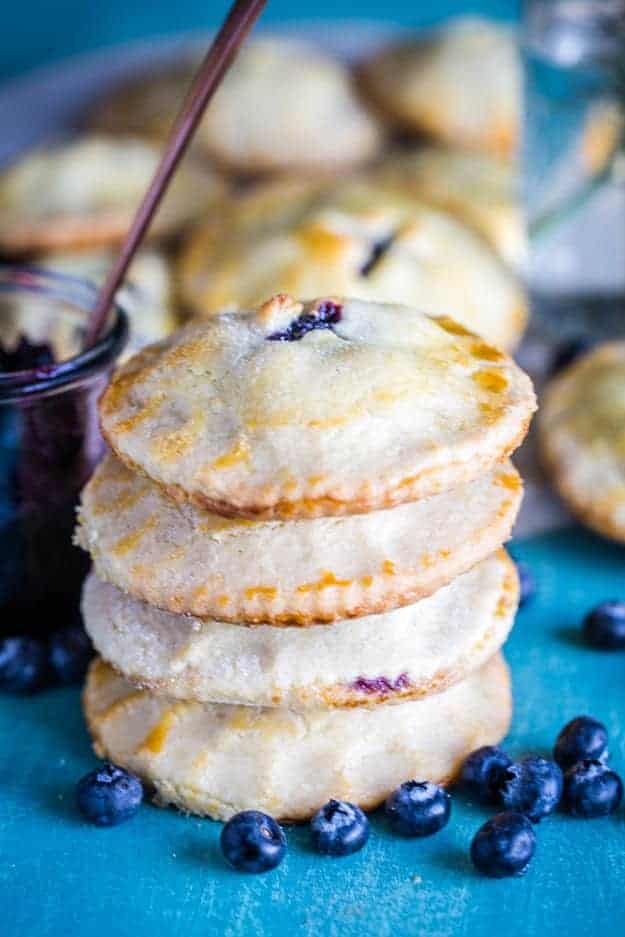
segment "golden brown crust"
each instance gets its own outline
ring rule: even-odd
[[[362,93],[388,122],[406,132],[426,134],[451,146],[486,152],[508,159],[513,156],[518,143],[520,124],[520,61],[511,32],[481,17],[465,16],[450,21],[441,28],[428,34],[399,39],[377,50],[359,66],[357,76]]]
[[[300,304],[281,293],[253,312],[224,315],[187,327],[167,341],[144,351],[119,371],[100,402],[101,429],[117,456],[136,472],[143,471],[175,500],[187,500],[216,513],[261,519],[310,517],[362,513],[416,500],[456,487],[483,473],[508,455],[523,437],[536,404],[530,381],[509,357],[449,318],[428,316],[407,307],[343,299],[340,320],[331,330],[313,330],[297,342],[267,341],[303,313]],[[378,427],[366,449],[361,444],[367,425]],[[339,302],[332,296],[306,305],[314,309]]]
[[[441,670],[431,678],[418,684],[412,683],[399,688],[381,691],[359,690],[352,685],[342,683],[321,687],[312,686],[290,689],[288,702],[284,693],[277,688],[272,692],[272,704],[276,706],[288,705],[296,710],[320,707],[331,709],[338,708],[374,708],[381,704],[406,702],[422,699],[444,691],[467,677],[475,668],[475,657],[491,638],[492,626],[480,638],[471,652],[461,661],[457,661],[453,667]],[[518,578],[515,565],[504,549],[499,554],[508,567],[501,601],[496,615],[512,615],[518,604]],[[124,673],[124,678],[140,689],[146,689],[161,695],[171,695],[173,680],[146,679],[142,674]]]
[[[70,217],[56,217],[48,222],[42,221],[30,223],[24,220],[0,230],[0,252],[12,255],[47,253],[59,250],[87,250],[91,248],[110,246],[121,241],[127,232],[132,216],[126,211],[102,213],[98,216]],[[165,233],[157,227],[150,232],[152,237]]]
[[[618,542],[625,542],[625,473],[622,466],[623,389],[625,385],[625,341],[610,341],[602,344],[575,361],[547,385],[537,428],[540,459],[557,492],[575,517],[601,535]]]
[[[539,432],[540,445],[540,459],[545,471],[558,494],[571,512],[581,523],[589,527],[602,536],[620,543],[625,543],[625,528],[613,521],[613,509],[614,503],[604,497],[597,496],[596,498],[582,497],[576,486],[572,484],[563,472],[559,460],[549,449],[548,434]]]
[[[411,190],[409,184],[386,182],[383,169],[334,186],[273,184],[237,200],[232,212],[191,232],[179,256],[178,270],[183,296],[190,310],[202,318],[212,318],[226,309],[245,308],[262,300],[269,291],[278,287],[303,296],[330,291],[364,299],[402,303],[430,314],[452,311],[455,318],[497,346],[509,350],[517,346],[525,326],[528,302],[518,281],[490,249],[473,225],[459,224],[453,214]],[[382,241],[389,236],[388,247],[381,261],[365,277],[360,272],[371,253],[372,239]],[[471,204],[481,205],[478,193]]]
[[[277,629],[270,626],[247,627],[212,621],[203,624],[196,619],[159,611],[90,576],[84,590],[82,608],[84,623],[97,651],[133,684],[176,700],[218,701],[224,704],[287,708],[296,711],[356,707],[372,708],[383,702],[399,702],[439,693],[482,666],[503,645],[512,626],[518,600],[518,575],[506,552],[502,549],[429,598],[405,609],[312,629]],[[265,663],[262,672],[257,670],[259,660]]]
[[[126,234],[144,191],[158,162],[158,149],[145,140],[87,135],[66,143],[31,152],[0,174],[0,253],[13,256],[107,247],[120,243]],[[150,227],[150,238],[170,236],[201,215],[202,211],[219,203],[224,196],[225,184],[211,169],[197,162],[186,162],[177,176]],[[76,178],[76,193],[71,184]]]
[[[320,498],[308,497],[297,502],[277,501],[272,507],[261,502],[251,503],[238,503],[233,499],[228,502],[209,498],[200,491],[188,492],[179,486],[160,483],[152,478],[148,479],[160,488],[166,496],[179,503],[189,502],[201,509],[229,518],[237,517],[260,521],[277,520],[291,520],[329,516],[348,516],[392,508],[405,503],[438,494],[445,489],[445,485],[429,484],[427,479],[437,472],[427,470],[405,479],[377,497],[366,496],[367,487],[363,486],[360,493],[348,501],[327,497]],[[530,414],[521,424],[519,432],[495,459],[477,454],[469,466],[464,463],[450,463],[450,468],[454,470],[454,487],[460,487],[476,476],[475,466],[480,464],[482,475],[496,466],[504,463],[521,444],[527,435],[532,416]],[[118,459],[132,471],[144,477],[149,477],[142,467],[116,446],[113,437],[100,420],[100,430],[107,443]]]
[[[161,486],[163,491],[174,500],[183,502],[187,499],[199,507],[227,517],[245,517],[256,520],[311,518],[325,516],[350,516],[356,514],[366,514],[376,510],[390,509],[401,504],[439,493],[439,488],[428,485],[426,479],[435,472],[424,471],[400,482],[378,498],[366,497],[364,488],[361,496],[347,502],[328,497],[303,499],[299,502],[278,502],[271,508],[254,505],[247,505],[241,509],[235,508],[229,503],[208,499],[200,493],[189,496],[177,486]],[[493,463],[502,465],[518,447],[526,436],[530,421],[528,417],[517,436]],[[485,473],[494,466],[490,459],[481,460],[478,455],[471,465],[481,464]],[[467,472],[465,476],[457,475],[459,487],[474,476],[474,472]],[[135,471],[139,471],[138,466],[132,466]]]
[[[386,190],[401,192],[405,198],[412,196],[454,216],[477,232],[513,270],[523,270],[527,256],[527,235],[518,188],[518,173],[511,163],[488,154],[440,146],[416,146],[392,152],[368,173],[368,178]],[[515,330],[521,331],[525,323],[511,321],[511,336],[504,344],[508,347],[515,347]]]
[[[509,536],[522,496],[522,481],[510,463],[474,482],[461,495],[458,490],[387,511],[329,520],[322,518],[279,524],[230,522],[191,508],[181,514],[155,486],[132,475],[110,456],[99,468],[83,494],[77,542],[90,552],[99,577],[151,605],[176,614],[236,623],[307,626],[379,613],[413,603],[431,594],[496,550]],[[441,526],[444,519],[454,516],[455,534]],[[464,498],[472,504],[471,513],[461,508]],[[430,536],[422,533],[435,526]]]
[[[512,702],[509,670],[502,656],[498,655],[485,668],[484,674],[489,683],[491,696],[498,701],[487,726],[484,720],[476,725],[471,739],[454,758],[453,766],[442,774],[429,773],[428,780],[445,785],[452,783],[458,773],[467,754],[477,745],[497,742],[508,730],[511,718]],[[192,785],[157,777],[152,768],[146,770],[132,758],[131,769],[141,775],[150,789],[155,789],[155,803],[161,806],[174,806],[185,812],[225,820],[240,808],[237,804],[225,802],[210,796],[208,792]],[[91,667],[83,697],[83,710],[96,754],[101,758],[108,757],[123,765],[125,759],[107,746],[102,733],[102,713],[95,711],[91,704],[92,688],[97,681],[106,681],[110,668],[97,658]],[[305,809],[289,809],[279,795],[274,801],[272,812],[276,819],[283,821],[301,822],[307,820],[321,804]],[[358,803],[364,810],[373,810],[385,799],[399,780],[392,787],[369,797],[356,794],[344,783],[339,797]],[[127,702],[144,691],[138,691],[129,698],[113,704],[112,709],[123,716]],[[258,795],[265,801],[272,798],[271,792],[264,790]],[[232,707],[233,711],[241,707]]]

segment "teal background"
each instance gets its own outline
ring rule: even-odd
[[[219,24],[228,6],[227,0],[172,0],[57,0],[3,0],[0,36],[0,79],[61,59],[66,56],[130,40],[198,29],[212,28]],[[514,18],[518,0],[423,0],[419,2],[403,0],[309,0],[297,2],[285,0],[270,0],[260,22],[263,26],[304,20],[357,17],[361,19],[385,19],[403,25],[422,26],[457,12],[473,11],[504,18]]]
[[[390,836],[381,815],[373,815],[371,841],[362,853],[344,860],[322,859],[311,852],[306,827],[288,830],[289,853],[282,867],[267,876],[242,876],[225,867],[217,847],[221,825],[146,806],[132,822],[113,830],[98,830],[81,822],[73,803],[75,781],[96,764],[82,720],[78,691],[64,689],[30,699],[0,698],[0,937],[207,937],[495,937],[582,937],[620,933],[625,923],[625,807],[612,818],[586,823],[558,814],[538,826],[538,852],[524,879],[495,882],[478,877],[467,858],[471,836],[489,813],[455,793],[452,822],[441,834],[424,841],[403,840]],[[547,753],[562,723],[586,711],[605,721],[610,731],[614,767],[625,775],[625,654],[604,654],[584,647],[578,639],[580,619],[588,608],[607,597],[625,597],[625,551],[576,528],[516,544],[516,554],[530,562],[540,586],[535,602],[521,612],[507,650],[514,680],[515,714],[508,746],[513,756],[532,750]],[[13,76],[77,53],[130,40],[216,26],[228,4],[182,0],[167,4],[148,0],[41,0],[36,4],[4,3],[0,36],[0,78]],[[513,19],[518,5],[510,0],[391,2],[321,0],[296,4],[270,0],[261,25],[331,18],[385,19],[402,25],[423,26],[451,14],[470,10]]]
[[[361,853],[346,859],[323,859],[311,853],[306,827],[288,830],[289,854],[281,867],[265,876],[244,876],[225,867],[218,850],[219,824],[145,806],[132,822],[103,831],[83,824],[73,804],[74,782],[95,764],[81,717],[78,692],[65,689],[29,699],[0,698],[0,933],[5,937],[207,937],[479,937],[583,937],[622,934],[625,921],[625,810],[602,820],[583,821],[556,814],[537,827],[539,849],[525,878],[492,882],[476,875],[467,857],[472,835],[489,813],[454,794],[452,821],[440,834],[423,841],[398,839],[389,835],[382,816],[374,815],[371,841]],[[520,613],[507,652],[513,671],[515,706],[513,729],[506,746],[514,756],[531,750],[548,753],[559,728],[572,717],[587,712],[605,721],[610,731],[613,767],[625,774],[625,654],[591,651],[579,641],[579,622],[587,609],[604,598],[624,595],[625,551],[576,528],[517,544],[514,552],[531,564],[540,588],[534,602]]]

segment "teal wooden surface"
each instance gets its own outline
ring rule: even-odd
[[[468,861],[467,850],[473,831],[487,818],[487,811],[455,794],[451,824],[436,836],[424,841],[402,840],[388,834],[382,817],[374,815],[372,839],[362,853],[344,860],[321,859],[311,852],[305,828],[288,830],[289,854],[281,868],[266,876],[246,877],[225,868],[217,848],[220,825],[147,806],[127,825],[108,830],[93,829],[80,821],[73,804],[74,781],[95,764],[79,711],[77,691],[54,691],[30,700],[0,698],[0,900],[2,937],[148,937],[223,935],[227,937],[405,937],[490,937],[498,933],[509,937],[619,934],[625,921],[625,810],[607,819],[583,822],[558,814],[538,826],[538,851],[525,879],[492,881],[478,877]],[[530,750],[548,751],[561,724],[575,715],[588,712],[605,721],[610,731],[614,767],[625,774],[625,654],[592,651],[579,643],[578,626],[584,611],[603,598],[625,595],[625,551],[575,529],[520,543],[515,552],[532,565],[540,590],[532,605],[521,612],[507,650],[514,677],[515,717],[508,745],[514,755]]]
[[[7,2],[3,6],[0,39],[0,77],[12,75],[58,60],[65,56],[130,40],[179,32],[215,28],[227,8],[228,0],[178,0],[174,3],[158,3],[153,0],[106,0],[96,3],[79,0],[38,0],[37,4]],[[269,0],[260,25],[269,26],[279,23],[336,18],[387,19],[398,24],[420,26],[459,12],[471,10],[503,18],[514,18],[518,8],[518,0],[425,0],[419,3],[397,0],[383,3],[378,0],[314,0],[301,0],[295,3],[284,0]]]

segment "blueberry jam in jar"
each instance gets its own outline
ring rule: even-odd
[[[97,403],[127,338],[127,318],[119,306],[113,309],[105,335],[91,350],[81,351],[85,324],[96,297],[95,289],[87,283],[47,271],[0,266],[0,579],[1,635],[46,635],[78,618],[80,588],[88,567],[88,557],[71,543],[79,494],[105,449],[98,427]]]

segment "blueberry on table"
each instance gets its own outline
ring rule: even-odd
[[[495,802],[497,798],[500,778],[502,773],[512,762],[505,752],[497,746],[483,746],[470,754],[466,759],[462,767],[459,780],[468,792],[485,802]]]
[[[570,767],[564,775],[564,789],[563,804],[567,812],[574,816],[584,818],[594,818],[609,815],[620,805],[623,797],[623,785],[619,776],[598,760],[586,759]]]
[[[558,346],[553,357],[550,370],[552,376],[563,370],[584,354],[592,349],[596,343],[590,336],[579,335],[568,339]]]
[[[519,608],[524,607],[534,596],[536,592],[536,582],[533,574],[529,566],[523,561],[516,561],[516,566],[519,579]]]
[[[511,764],[500,776],[499,794],[504,807],[509,811],[523,814],[536,824],[553,811],[561,800],[563,788],[563,777],[561,769],[556,762],[540,757],[529,757],[521,761]]]
[[[404,783],[389,796],[385,803],[385,812],[389,820],[392,832],[411,837],[424,837],[436,833],[448,823],[451,811],[451,798],[444,788],[431,782],[418,782],[413,780]]]
[[[47,649],[45,643],[35,638],[27,636],[16,636],[0,639],[0,689],[7,692],[25,694],[31,693],[43,687],[49,678]]]
[[[524,874],[535,852],[536,838],[532,825],[525,815],[514,812],[505,812],[495,816],[480,828],[473,839],[470,852],[473,863],[480,872],[489,877],[498,878],[517,876]]]
[[[314,846],[319,853],[336,857],[349,855],[358,851],[365,845],[369,837],[369,822],[365,814],[357,805],[332,799],[321,808],[312,819],[310,824]]]
[[[76,791],[77,805],[84,818],[97,826],[106,827],[117,825],[131,818],[138,810],[143,800],[143,790],[141,782],[137,776],[110,763],[106,763],[98,769],[84,776],[78,783]]]
[[[583,635],[587,643],[597,648],[608,650],[625,648],[625,602],[613,600],[604,602],[597,606],[586,615],[583,621]]]
[[[89,638],[81,624],[75,624],[59,630],[53,633],[49,642],[49,658],[51,671],[58,682],[65,685],[80,683],[84,677],[90,661],[93,655],[93,647]]]
[[[605,762],[608,756],[608,735],[605,726],[596,719],[586,716],[579,716],[567,723],[559,733],[554,748],[554,759],[565,770],[580,761],[587,759]]]
[[[235,815],[225,824],[222,830],[220,840],[222,852],[226,860],[237,870],[253,873],[262,873],[273,869],[281,863],[286,853],[286,840],[283,830],[273,818],[261,812],[253,810],[246,810]]]

